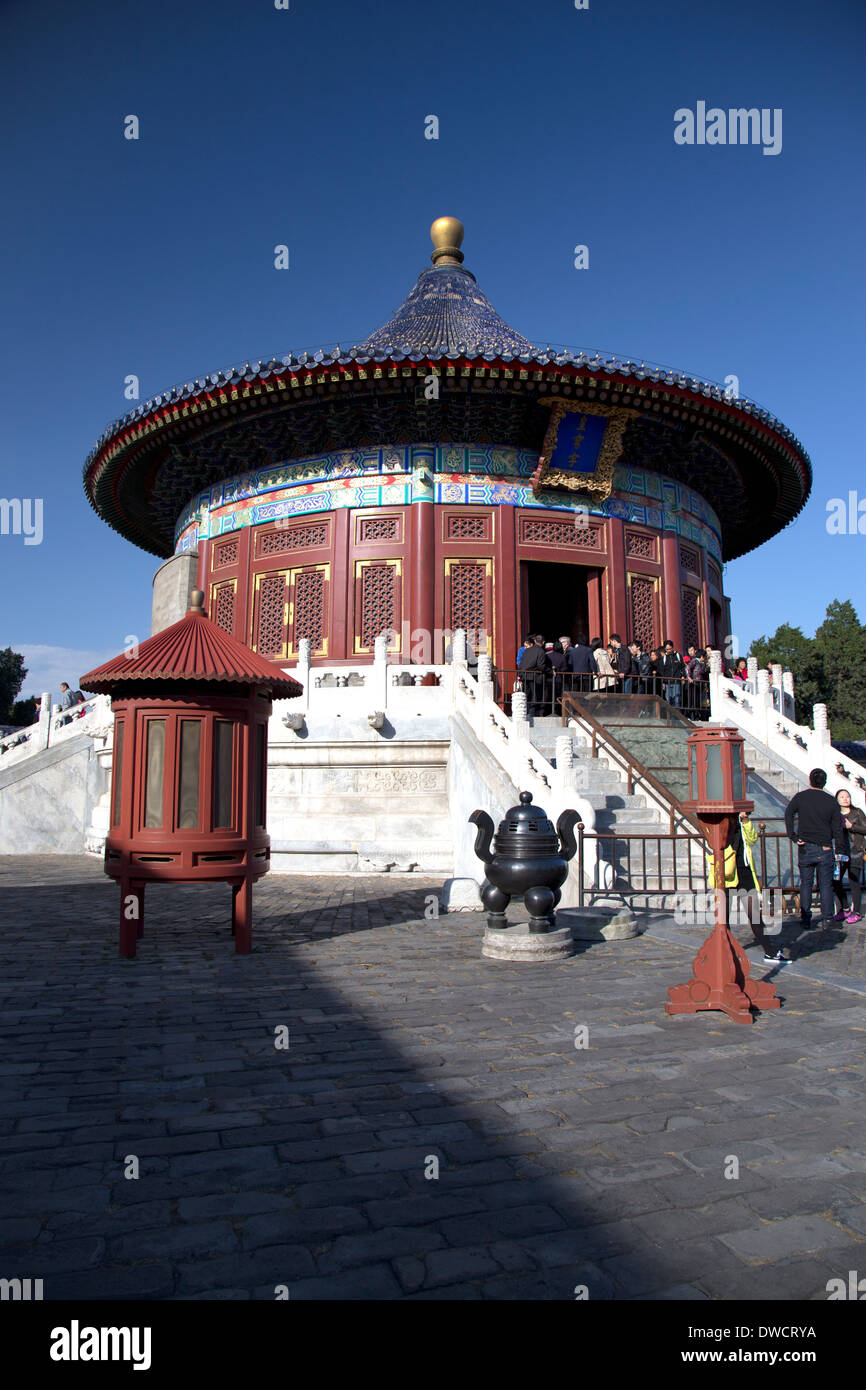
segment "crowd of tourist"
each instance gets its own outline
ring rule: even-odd
[[[599,636],[590,640],[581,634],[575,642],[564,636],[550,642],[539,634],[527,634],[517,653],[516,664],[519,680],[525,691],[530,714],[538,714],[545,710],[555,712],[563,692],[614,692],[660,696],[692,718],[709,718],[708,661],[706,652],[691,645],[682,656],[669,638],[661,647],[646,650],[638,640],[625,644],[618,633],[613,633],[606,645]]]

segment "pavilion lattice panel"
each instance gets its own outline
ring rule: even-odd
[[[708,577],[710,582],[721,592],[722,588],[722,582],[721,571],[714,561],[708,559]]]
[[[476,540],[489,541],[491,537],[491,531],[490,527],[491,519],[488,515],[468,515],[452,514],[447,517],[445,539],[449,541]]]
[[[651,650],[656,644],[655,622],[655,587],[651,579],[633,576],[630,583],[631,599],[631,615],[632,639],[640,642],[645,649]]]
[[[697,648],[700,644],[699,595],[697,590],[690,588],[682,588],[682,616],[683,638],[684,648],[693,645]]]
[[[303,567],[292,572],[292,618],[291,645],[293,652],[301,639],[309,639],[312,655],[327,653],[327,606],[328,566]]]
[[[400,602],[400,579],[399,564],[394,561],[362,562],[358,565],[356,587],[356,612],[357,618],[356,651],[372,651],[377,637],[384,632],[399,632],[401,619]]]
[[[453,630],[463,629],[470,633],[492,633],[492,623],[491,600],[492,596],[491,561],[454,560],[446,562],[448,626]]]
[[[700,565],[697,551],[690,547],[680,545],[680,564],[682,569],[691,572],[701,574]]]
[[[315,548],[330,545],[330,524],[328,520],[314,523],[300,523],[285,527],[280,527],[266,531],[258,537],[257,556],[264,557],[275,554]]]
[[[217,544],[214,548],[214,555],[212,568],[215,570],[231,566],[237,563],[239,551],[238,539],[234,539]]]
[[[578,514],[574,520],[520,517],[520,532],[519,536],[521,543],[542,546],[560,547],[564,546],[588,549],[601,549],[602,527],[593,525],[578,525],[582,515]]]
[[[651,561],[655,561],[657,557],[655,537],[642,532],[626,531],[626,554],[630,557]]]
[[[400,526],[401,518],[394,516],[368,517],[360,519],[358,534],[358,543],[367,544],[394,541],[400,540]]]
[[[234,580],[214,585],[212,589],[211,606],[211,615],[216,624],[227,633],[231,634],[233,630],[235,607],[236,589]]]
[[[285,574],[280,572],[275,574],[263,575],[258,579],[255,650],[268,657],[285,655],[286,635],[286,617]]]

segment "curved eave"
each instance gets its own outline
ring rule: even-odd
[[[434,370],[443,377],[443,393],[469,382],[492,392],[531,392],[553,388],[576,397],[632,405],[648,416],[677,419],[683,406],[702,420],[713,434],[747,444],[749,436],[781,451],[788,463],[779,481],[779,503],[771,517],[760,518],[743,542],[726,547],[725,560],[748,552],[791,523],[806,502],[811,485],[811,462],[798,438],[770,413],[747,399],[730,400],[720,386],[668,370],[585,353],[538,351],[513,358],[486,353],[406,354],[318,353],[314,360],[271,360],[185,384],[140,406],[107,428],[84,464],[84,488],[93,508],[109,525],[141,548],[163,557],[172,554],[172,541],[153,525],[148,506],[149,488],[170,444],[216,431],[245,417],[259,417],[287,407],[322,408],[345,391],[375,396],[383,384],[389,394]],[[138,502],[133,516],[119,501],[120,485],[132,469]]]

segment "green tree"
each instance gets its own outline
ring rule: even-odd
[[[767,668],[770,662],[780,662],[784,668],[792,670],[795,680],[795,695],[798,711],[798,717],[802,722],[808,719],[813,703],[825,702],[826,686],[822,657],[814,638],[806,637],[799,627],[782,624],[771,637],[761,636],[751,644],[750,654],[757,659],[759,668]]]
[[[862,739],[866,734],[866,626],[861,624],[852,602],[834,600],[827,608],[825,620],[816,631],[815,646],[820,655],[823,671],[830,728],[834,740]]]
[[[10,723],[18,727],[26,727],[35,722],[37,715],[38,701],[34,695],[22,700],[17,700],[12,704]]]
[[[13,703],[16,699],[27,674],[23,656],[8,647],[0,651],[0,722],[9,723]]]

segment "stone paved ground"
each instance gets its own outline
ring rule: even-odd
[[[255,951],[244,959],[231,951],[228,888],[148,889],[148,930],[133,963],[116,957],[117,890],[90,858],[0,859],[2,906],[0,1162],[0,1277],[43,1277],[45,1298],[272,1299],[279,1284],[295,1299],[567,1299],[583,1284],[591,1299],[825,1299],[827,1279],[866,1269],[866,1152],[863,1123],[865,1000],[849,962],[849,990],[826,983],[807,960],[780,977],[786,1005],[746,1029],[717,1014],[667,1018],[665,987],[686,978],[701,934],[659,920],[638,940],[599,945],[555,966],[512,965],[480,958],[481,918],[464,914],[424,920],[425,900],[439,885],[416,878],[317,879],[270,876],[255,889]],[[289,1028],[288,1052],[273,1045],[279,1027]],[[137,1180],[123,1176],[130,1154],[141,1164]],[[588,1047],[574,1047],[578,1026],[588,1026]]]

